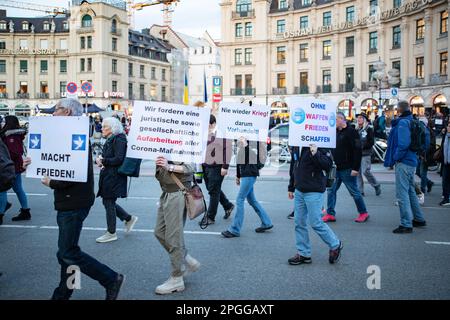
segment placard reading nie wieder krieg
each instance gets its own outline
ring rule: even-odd
[[[205,158],[210,114],[210,109],[206,107],[197,107],[165,103],[141,101],[136,101],[134,105],[130,132],[128,136],[128,142],[127,157],[154,160],[159,156],[163,156],[170,161],[193,163],[203,163]]]
[[[31,117],[29,122],[28,151],[28,156],[32,158],[32,162],[27,169],[26,176],[30,178],[41,178],[45,176],[55,180],[77,182],[86,182],[87,178],[89,149],[89,117]]]
[[[217,138],[224,138],[232,140],[244,137],[249,141],[261,141],[266,142],[268,136],[270,116],[270,109],[268,106],[260,105],[256,105],[250,106],[242,104],[222,102],[219,107],[219,112],[217,120]]]
[[[336,148],[336,109],[337,103],[334,101],[325,101],[312,98],[293,97],[285,100],[290,109],[289,136],[289,146],[308,146],[314,144],[319,147],[326,148]]]

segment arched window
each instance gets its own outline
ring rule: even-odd
[[[29,23],[27,22],[22,22],[22,30],[24,31],[28,31],[29,29]]]
[[[117,30],[117,20],[115,19],[112,20],[111,30],[112,32],[116,32]]]
[[[92,17],[89,15],[84,15],[82,18],[82,27],[92,27]]]
[[[44,22],[43,26],[43,30],[45,31],[49,31],[50,29],[50,23],[48,22]]]
[[[239,12],[247,12],[251,10],[252,8],[252,1],[250,0],[237,0],[236,5],[236,11]]]

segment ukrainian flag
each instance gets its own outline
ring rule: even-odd
[[[183,104],[188,105],[189,103],[189,96],[188,85],[188,81],[186,72],[185,71],[184,87]]]

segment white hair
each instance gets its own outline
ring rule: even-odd
[[[102,123],[102,126],[106,126],[110,127],[113,135],[117,135],[122,133],[124,132],[123,127],[120,121],[117,119],[113,117],[108,117],[110,118],[105,118]]]
[[[65,109],[71,110],[71,116],[81,116],[83,113],[83,108],[80,102],[77,100],[70,98],[65,98],[58,101],[57,106],[61,107]]]

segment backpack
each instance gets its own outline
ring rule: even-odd
[[[409,149],[414,152],[421,154],[425,152],[426,150],[426,134],[425,130],[427,129],[425,127],[419,120],[413,119],[410,122],[410,131],[411,141]]]
[[[9,152],[6,146],[0,138],[0,192],[6,191],[12,188],[16,175],[14,162],[11,160]]]

